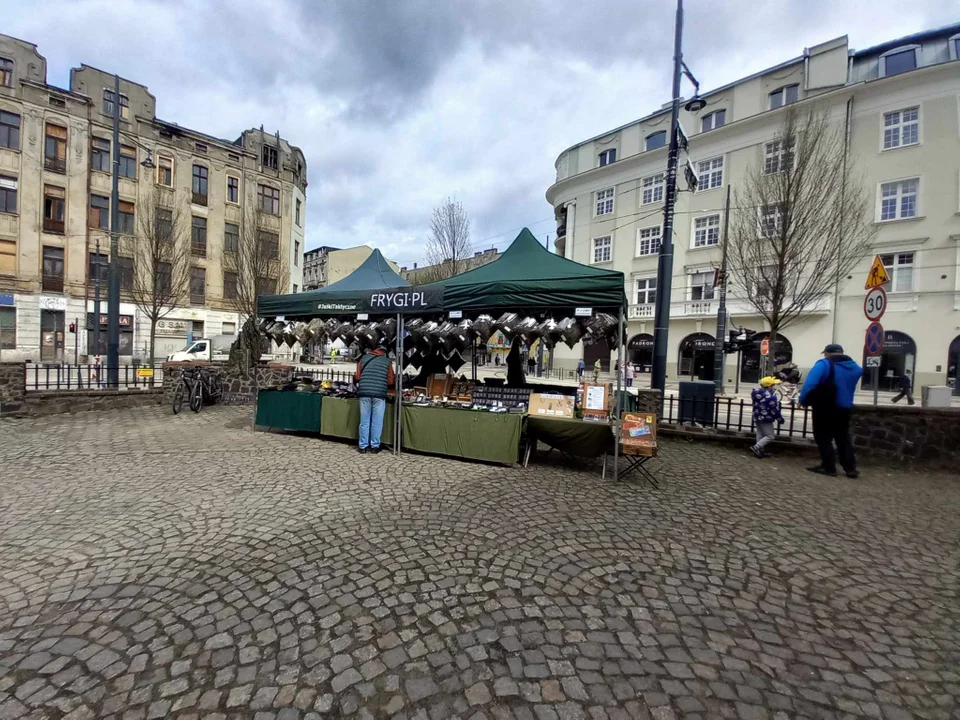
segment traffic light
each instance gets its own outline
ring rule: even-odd
[[[753,343],[753,338],[758,332],[740,327],[740,329],[729,330],[729,340],[724,343],[724,351],[727,353],[739,352],[748,348]]]
[[[69,325],[69,332],[71,333],[75,333],[76,331],[76,323],[72,322]]]

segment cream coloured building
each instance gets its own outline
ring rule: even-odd
[[[310,290],[315,289],[338,282],[352,273],[367,260],[373,251],[373,247],[366,245],[361,245],[343,249],[327,246],[311,249],[305,254],[303,276],[304,290]],[[390,260],[386,260],[394,271],[398,271],[398,265]]]
[[[785,331],[780,360],[790,357],[806,372],[828,342],[837,341],[861,363],[864,337],[863,284],[875,252],[882,257],[893,280],[888,287],[889,305],[882,321],[886,334],[881,370],[880,389],[892,387],[907,368],[916,372],[916,385],[954,383],[960,349],[960,24],[901,38],[864,50],[850,50],[846,36],[825,42],[780,65],[703,94],[707,107],[693,114],[681,108],[680,124],[689,138],[688,154],[701,183],[697,192],[679,192],[674,227],[675,251],[669,334],[668,381],[692,377],[713,379],[713,345],[718,307],[712,280],[722,258],[719,246],[726,186],[737,183],[752,164],[764,162],[788,104],[814,104],[848,127],[849,152],[876,202],[872,218],[878,229],[873,250],[840,286]],[[557,252],[577,261],[624,271],[628,301],[629,357],[648,372],[652,357],[656,283],[670,117],[668,107],[563,151],[556,162],[557,180],[545,193],[558,218]],[[732,325],[766,331],[756,312],[744,299],[727,294]],[[756,381],[760,344],[743,355],[742,382]],[[555,363],[572,367],[582,352],[560,346]],[[726,386],[734,385],[737,356],[728,355],[725,368]],[[681,154],[680,188],[684,188]]]
[[[48,84],[46,62],[32,44],[0,34],[0,360],[81,361],[93,354],[93,299],[98,260],[95,250],[98,239],[104,261],[108,255],[112,159],[113,75],[85,65],[72,69],[69,90]],[[263,210],[263,233],[273,236],[289,276],[278,293],[301,289],[306,203],[306,164],[302,152],[282,138],[259,129],[244,130],[235,141],[222,140],[157,118],[156,101],[145,86],[120,78],[121,150],[119,190],[120,233],[135,232],[137,208],[162,190],[180,209],[191,238],[191,279],[188,303],[172,310],[158,325],[156,357],[183,347],[188,337],[236,332],[240,319],[230,299],[231,276],[222,265],[254,203]],[[122,290],[120,309],[122,362],[147,355],[150,324]],[[101,285],[101,355],[106,350],[106,280]],[[121,278],[126,263],[120,248]],[[149,157],[155,168],[141,164]]]

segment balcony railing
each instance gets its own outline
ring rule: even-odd
[[[66,162],[65,158],[45,157],[44,160],[44,169],[61,174],[66,174]]]
[[[65,222],[62,220],[57,220],[44,218],[43,223],[43,230],[45,233],[64,234],[65,230]]]
[[[638,319],[655,318],[655,304],[633,304],[628,309],[628,319]]]
[[[64,280],[62,275],[48,275],[44,274],[42,277],[42,290],[48,292],[55,292],[59,293],[63,292]]]
[[[203,194],[194,192],[192,194],[192,203],[198,205],[207,206],[208,202],[208,195],[204,193]]]
[[[712,299],[698,300],[686,301],[682,303],[682,314],[685,316],[715,315],[717,311],[717,301]],[[672,308],[671,314],[676,314]]]
[[[195,305],[201,306],[205,305],[205,294],[190,293],[190,304]]]

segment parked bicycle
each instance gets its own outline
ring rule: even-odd
[[[195,412],[199,412],[206,400],[213,404],[219,403],[222,399],[223,393],[219,372],[215,369],[211,368],[201,368],[196,382],[194,383],[190,397],[190,407]]]
[[[192,406],[195,389],[200,381],[200,372],[198,367],[186,367],[181,370],[173,392],[172,407],[174,415],[179,413],[185,399]]]

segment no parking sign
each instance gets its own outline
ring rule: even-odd
[[[878,322],[874,321],[868,327],[866,332],[864,345],[865,353],[869,356],[875,356],[879,355],[883,347],[884,339],[884,329]]]

